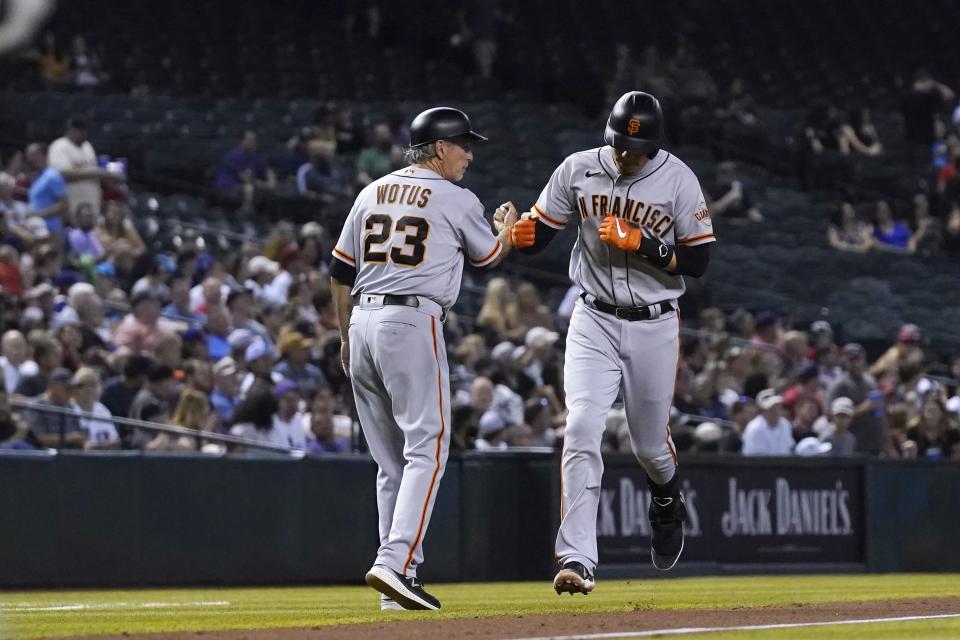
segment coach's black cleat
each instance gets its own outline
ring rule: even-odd
[[[558,595],[565,592],[570,594],[581,593],[587,595],[595,588],[595,581],[593,575],[579,562],[571,561],[566,563],[556,576],[554,580],[554,588]]]
[[[392,599],[406,610],[441,610],[441,605],[438,599],[427,592],[415,576],[406,577],[384,565],[375,564],[367,573],[365,579],[368,585]]]
[[[651,558],[655,568],[666,571],[673,568],[681,555],[684,545],[683,523],[688,518],[683,497],[677,486],[676,476],[667,485],[656,486],[648,479],[652,493],[649,511],[649,518],[651,525]],[[669,497],[663,497],[662,493],[669,493]]]

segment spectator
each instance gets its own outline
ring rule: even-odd
[[[741,453],[743,445],[743,435],[747,426],[758,414],[757,408],[754,402],[749,397],[741,396],[731,405],[729,412],[732,423],[732,427],[725,435],[721,443],[720,447],[722,451],[734,453]]]
[[[256,301],[260,303],[267,301],[266,289],[274,278],[279,272],[279,264],[264,256],[254,256],[249,262],[247,268],[249,277],[244,284],[245,288],[250,291]]]
[[[852,110],[847,121],[842,123],[838,130],[838,149],[843,155],[848,155],[852,152],[872,157],[878,156],[882,153],[883,148],[871,119],[870,111],[866,108],[858,108]]]
[[[131,408],[134,400],[146,380],[146,373],[153,363],[147,357],[130,355],[124,357],[120,375],[106,381],[99,399],[112,415],[124,417],[132,416]]]
[[[817,366],[811,363],[805,363],[799,372],[798,382],[783,394],[783,405],[786,411],[788,419],[792,421],[796,418],[796,406],[803,401],[808,400],[814,403],[815,411],[814,420],[823,413],[823,403],[820,396],[819,373]]]
[[[831,402],[842,397],[848,398],[854,403],[854,411],[850,426],[850,431],[856,439],[858,453],[863,453],[877,457],[885,448],[884,426],[882,396],[873,377],[866,370],[866,356],[863,347],[856,343],[848,343],[843,349],[845,373],[828,393]]]
[[[252,293],[246,289],[235,289],[230,291],[226,299],[226,303],[230,318],[232,329],[245,329],[255,336],[269,342],[271,338],[267,330],[261,323],[254,319],[254,315],[256,307]]]
[[[783,415],[782,404],[782,398],[772,389],[766,389],[757,395],[757,405],[760,411],[759,415],[750,422],[746,427],[743,434],[743,444],[742,453],[746,456],[784,456],[792,454],[795,443],[792,434],[792,426]]]
[[[808,437],[817,437],[815,426],[818,420],[821,416],[820,408],[815,400],[810,398],[803,398],[795,402],[794,409],[794,416],[791,421],[793,426],[792,434],[795,441],[798,442]]]
[[[75,310],[70,307],[65,307],[55,315],[50,325],[54,335],[60,344],[62,351],[62,365],[71,370],[75,370],[81,366],[82,362],[81,348],[82,344],[82,335],[80,329],[80,320]]]
[[[473,446],[478,450],[501,449],[506,449],[509,445],[503,440],[508,426],[502,414],[496,410],[490,409],[479,416],[477,431],[478,435]]]
[[[821,102],[812,105],[808,111],[804,134],[810,151],[816,154],[820,154],[827,150],[836,150],[838,146],[839,132],[843,124],[842,116],[838,108],[832,104]]]
[[[230,347],[228,341],[228,337],[230,330],[230,315],[225,306],[221,305],[208,309],[206,318],[204,339],[206,347],[206,355],[210,358],[217,360],[230,354]]]
[[[146,245],[134,226],[128,218],[127,205],[123,202],[112,200],[107,202],[102,222],[96,229],[96,234],[99,241],[104,250],[104,254],[108,259],[135,260],[146,250]]]
[[[219,193],[240,199],[242,211],[251,212],[256,199],[264,192],[273,192],[276,187],[276,178],[274,172],[268,167],[265,158],[257,151],[257,132],[248,130],[243,132],[238,146],[227,153],[224,157],[215,179],[215,187]]]
[[[69,210],[68,187],[65,177],[56,167],[47,163],[46,158],[46,148],[42,145],[36,143],[28,146],[27,151],[28,162],[39,172],[29,188],[29,207],[31,215],[38,216],[44,219],[48,230],[53,233],[62,233],[63,225],[63,217]]]
[[[392,169],[400,164],[401,156],[399,147],[394,146],[392,140],[392,134],[389,127],[386,123],[379,123],[373,127],[373,143],[362,150],[357,159],[356,166],[358,184],[363,188],[375,180],[389,173]]]
[[[514,326],[509,325],[509,318],[507,309],[513,295],[507,280],[502,277],[493,277],[487,283],[484,299],[477,318],[477,325],[493,333],[492,338],[501,339],[505,338],[518,339],[525,334],[525,331],[520,331]]]
[[[112,415],[105,405],[98,400],[101,393],[100,379],[94,368],[82,367],[73,375],[73,396],[70,402],[71,407],[77,411],[92,415],[91,417],[81,416],[79,420],[79,425],[85,436],[86,440],[85,448],[89,450],[116,449],[120,448],[120,438],[117,430],[112,421]]]
[[[67,53],[61,51],[57,44],[55,34],[49,31],[45,33],[38,60],[39,73],[42,80],[49,85],[60,85],[69,81],[70,77],[71,60]]]
[[[315,394],[310,403],[310,414],[304,418],[312,437],[307,442],[307,454],[318,456],[334,453],[346,453],[350,451],[351,447],[349,438],[337,435],[335,420],[338,416],[334,414],[334,400],[333,395],[326,387],[321,387]]]
[[[300,449],[306,449],[306,431],[304,427],[304,416],[299,410],[301,395],[300,387],[294,382],[289,380],[284,380],[276,385],[275,394],[277,401],[277,408],[272,420],[272,430],[276,439],[276,443],[293,448]]]
[[[180,276],[173,279],[170,285],[169,304],[162,309],[162,315],[171,318],[183,321],[193,325],[202,323],[204,319],[203,315],[191,309],[190,300],[190,291],[191,285],[189,277],[185,276]]]
[[[821,440],[830,444],[832,455],[838,457],[847,457],[855,455],[856,449],[856,438],[849,430],[850,425],[855,411],[854,403],[850,398],[838,397],[831,404],[831,419],[826,430],[820,434]]]
[[[873,234],[874,242],[872,246],[880,250],[902,253],[913,253],[915,248],[912,242],[909,226],[901,220],[895,220],[889,204],[882,200],[877,202],[873,220]]]
[[[337,165],[334,155],[335,147],[329,143],[318,140],[312,140],[308,145],[309,161],[298,168],[296,181],[298,193],[307,198],[329,204],[349,195],[347,188],[347,180]]]
[[[155,256],[149,262],[146,273],[134,283],[130,291],[130,296],[136,296],[141,293],[147,293],[160,302],[165,303],[171,299],[171,292],[166,282],[175,269],[172,259],[168,255],[160,254]]]
[[[174,372],[170,367],[157,363],[152,363],[146,374],[145,384],[140,388],[130,406],[129,417],[140,420],[147,420],[142,413],[144,407],[151,404],[160,404],[168,414],[177,390]],[[139,443],[138,449],[152,438],[143,434],[139,434],[140,438],[135,438]]]
[[[935,392],[930,392],[923,398],[919,415],[911,421],[906,433],[907,437],[904,454],[907,458],[954,459],[960,457],[960,432],[950,424],[949,415],[942,401]]]
[[[6,393],[11,395],[16,390],[21,378],[35,375],[38,371],[37,363],[30,359],[30,350],[26,339],[20,331],[14,330],[9,330],[4,333],[0,342],[0,350],[1,354],[0,361]]]
[[[292,283],[299,279],[304,269],[302,257],[298,246],[294,243],[289,243],[280,250],[277,257],[277,261],[281,270],[264,288],[263,296],[266,303],[276,305],[286,305],[289,300],[289,290]]]
[[[100,260],[104,255],[104,250],[95,232],[96,217],[91,205],[85,202],[77,208],[74,215],[76,226],[70,230],[68,235],[70,251],[81,259],[88,255],[94,261]]]
[[[922,362],[924,357],[921,345],[921,333],[919,327],[914,324],[904,324],[898,332],[896,344],[892,346],[870,366],[869,371],[871,375],[878,377],[896,374],[902,365],[911,361]]]
[[[236,408],[230,430],[231,435],[256,441],[287,446],[284,435],[273,431],[273,417],[277,408],[277,400],[272,389],[268,387],[258,386],[251,390]]]
[[[559,334],[539,326],[535,326],[528,331],[525,337],[526,352],[522,361],[524,365],[523,371],[530,380],[538,387],[560,383],[562,377],[557,364],[554,360],[555,351],[554,346],[559,338]]]
[[[184,390],[189,389],[197,391],[205,395],[212,393],[214,384],[213,377],[213,366],[208,360],[202,359],[188,359],[183,366],[183,376]]]
[[[710,214],[734,221],[749,222],[760,222],[765,218],[755,205],[741,182],[737,177],[737,168],[736,163],[729,161],[718,163],[716,173],[715,182],[710,190],[710,194],[715,194],[709,204]]]
[[[119,348],[136,355],[147,353],[154,351],[161,336],[175,332],[175,325],[160,317],[161,302],[147,291],[136,294],[131,300],[131,312],[125,317],[116,330],[113,343]]]
[[[40,396],[47,388],[51,375],[62,366],[62,349],[59,343],[47,333],[42,331],[35,335],[31,335],[32,348],[37,367],[36,373],[29,375],[22,375],[15,390],[15,394],[30,397]]]
[[[541,303],[540,297],[536,287],[532,283],[524,282],[517,286],[516,299],[507,305],[506,311],[508,318],[507,326],[512,328],[506,337],[510,339],[516,339],[524,337],[531,327],[543,327],[552,331],[554,327],[553,315],[547,307]]]
[[[197,390],[187,388],[182,391],[178,399],[173,415],[170,420],[170,425],[204,431],[213,431],[211,417],[208,400],[205,394]],[[155,434],[145,448],[149,450],[178,451],[191,451],[200,449],[200,445],[194,437],[161,431]]]
[[[297,384],[300,389],[307,393],[325,383],[322,371],[316,366],[309,362],[311,348],[314,343],[299,332],[293,331],[281,336],[278,345],[280,356],[280,361],[273,369],[274,373]]]
[[[89,53],[85,37],[78,35],[72,39],[72,75],[74,84],[79,87],[97,87],[106,80],[106,76],[102,71],[99,57],[94,53]]]
[[[353,112],[352,106],[344,102],[336,111],[336,115],[334,123],[335,137],[336,143],[335,148],[344,154],[353,154],[359,151],[363,141],[360,133],[358,124]]]
[[[86,121],[78,117],[74,117],[68,120],[64,136],[54,141],[48,151],[48,164],[58,171],[67,184],[68,211],[75,212],[81,203],[88,203],[95,213],[101,211],[102,199],[101,180],[116,181],[122,182],[125,178],[123,174],[102,169],[98,165],[97,154],[88,140],[88,129]],[[48,225],[52,233],[60,233],[60,229],[51,224],[51,218],[47,217]]]
[[[41,397],[32,401],[27,422],[30,426],[32,435],[41,446],[52,448],[85,448],[86,437],[81,428],[78,417],[72,412],[70,400],[73,392],[73,374],[66,369],[58,368],[53,371],[49,377],[49,384]],[[42,410],[45,408],[68,411],[65,413]]]
[[[280,380],[279,376],[274,377],[272,372],[275,356],[274,348],[262,340],[256,339],[246,348],[244,357],[248,372],[241,385],[241,392],[244,396],[248,395],[254,386],[266,386],[271,389]]]
[[[29,442],[30,436],[29,427],[20,417],[13,413],[6,388],[5,380],[0,386],[0,450],[30,450],[35,447]]]
[[[213,368],[213,390],[210,394],[210,402],[222,425],[227,425],[231,423],[238,399],[239,387],[238,370],[233,359],[228,356],[217,361]]]
[[[927,68],[918,68],[915,72],[913,81],[903,100],[902,107],[905,137],[917,146],[918,150],[926,154],[935,140],[935,117],[942,107],[954,100],[954,92],[944,84],[935,80]]]
[[[159,364],[166,366],[175,371],[179,369],[182,363],[183,343],[183,339],[176,333],[171,332],[169,333],[163,333],[156,341],[153,353],[154,360]]]
[[[0,173],[0,215],[4,220],[8,229],[18,237],[26,238],[27,231],[23,227],[30,211],[28,205],[24,202],[16,200],[14,196],[16,181],[14,177],[6,173]]]
[[[531,431],[531,446],[542,447],[553,447],[557,440],[557,434],[553,427],[553,414],[549,402],[546,398],[532,398],[525,403],[524,424],[528,426]]]
[[[209,275],[204,277],[201,283],[193,287],[190,292],[190,303],[192,308],[199,313],[206,314],[209,308],[222,306],[230,292],[231,288],[218,277]]]
[[[844,201],[836,214],[832,216],[831,223],[828,229],[828,240],[832,248],[857,253],[864,253],[873,247],[874,242],[871,227],[861,220],[852,204]]]

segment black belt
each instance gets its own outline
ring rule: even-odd
[[[413,307],[420,307],[420,302],[417,296],[413,295],[399,295],[386,294],[382,295],[383,305],[395,305]],[[353,300],[355,304],[359,304],[364,294],[361,293],[354,296]],[[369,294],[373,296],[377,294]]]
[[[660,315],[668,313],[674,310],[673,305],[669,302],[662,302],[647,306],[641,307],[621,307],[604,302],[594,297],[592,305],[597,310],[627,321],[639,321],[651,319],[654,315],[653,309],[659,309]],[[585,303],[589,304],[586,293],[582,293],[580,297]]]

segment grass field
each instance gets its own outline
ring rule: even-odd
[[[557,597],[548,582],[500,584],[437,584],[432,590],[443,602],[443,612],[379,612],[377,593],[362,586],[289,588],[128,590],[0,593],[0,639],[51,638],[79,635],[303,627],[397,620],[647,610],[750,607],[950,596],[960,597],[960,576],[953,574],[898,575],[730,577],[621,581],[601,581],[590,597]],[[771,639],[832,638],[960,638],[960,618],[899,623],[708,634],[710,639],[745,638]]]

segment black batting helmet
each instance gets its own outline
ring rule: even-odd
[[[658,100],[651,94],[638,91],[631,91],[620,97],[614,105],[607,122],[605,133],[605,142],[616,149],[647,154],[651,156],[657,152],[662,144],[664,127],[662,110]]]
[[[464,138],[476,141],[485,141],[487,138],[473,131],[468,116],[463,112],[457,109],[448,107],[436,107],[422,112],[414,118],[410,126],[410,147],[416,147],[431,143],[441,139]]]

